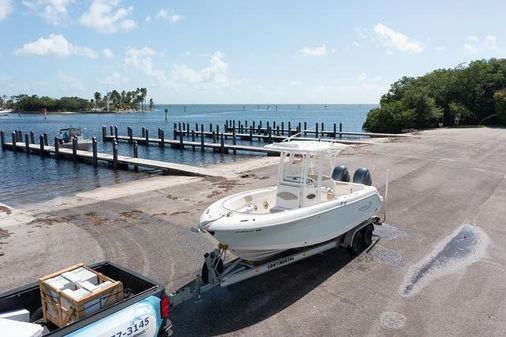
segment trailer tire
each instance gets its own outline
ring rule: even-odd
[[[357,231],[359,232],[356,232],[351,245],[349,248],[350,252],[354,255],[358,255],[362,250],[364,246],[364,243],[362,231]]]
[[[374,228],[372,224],[370,224],[361,230],[363,233],[363,239],[364,247],[368,247],[372,244],[373,232]]]
[[[201,277],[204,285],[209,283],[209,270],[207,266],[206,262],[204,262],[202,268]],[[219,260],[216,268],[217,272],[221,274],[224,270],[223,262],[221,258]]]

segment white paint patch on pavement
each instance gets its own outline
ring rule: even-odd
[[[388,327],[395,330],[402,329],[404,326],[407,320],[405,316],[397,312],[391,311],[385,311],[387,312],[383,312],[380,316],[380,319],[383,324]]]
[[[408,297],[416,294],[423,288],[432,281],[455,272],[463,269],[480,259],[485,254],[488,243],[488,238],[487,234],[476,226],[466,224],[461,226],[454,232],[440,243],[432,253],[428,255],[417,264],[411,267],[400,289],[400,295]]]

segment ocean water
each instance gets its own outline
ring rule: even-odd
[[[197,122],[208,129],[210,124],[223,126],[226,120],[248,121],[248,126],[253,121],[262,121],[265,126],[266,121],[279,123],[291,121],[294,128],[298,122],[307,122],[308,127],[314,127],[316,122],[325,123],[325,129],[333,129],[333,123],[343,123],[343,131],[360,131],[368,111],[376,105],[316,105],[160,105],[152,111],[131,113],[103,114],[48,115],[47,119],[38,114],[21,114],[12,113],[5,117],[0,117],[0,129],[6,132],[6,140],[10,142],[10,133],[16,129],[24,132],[34,131],[36,143],[40,134],[47,132],[50,145],[60,129],[68,127],[84,127],[86,137],[97,136],[99,152],[113,152],[111,143],[103,143],[101,139],[101,130],[103,125],[117,125],[119,135],[126,135],[128,126],[133,128],[134,135],[141,135],[141,127],[147,127],[150,131],[150,137],[156,136],[158,127],[164,129],[166,138],[172,137],[173,123],[189,123],[192,129]],[[125,181],[133,180],[160,173],[155,170],[142,170],[138,172],[122,171],[114,171],[102,165],[96,171],[89,165],[69,162],[8,151],[0,152],[0,202],[15,206],[26,206],[32,203],[112,184]],[[251,154],[217,154],[210,151],[182,151],[168,147],[163,148],[139,146],[139,157],[202,166],[239,160],[243,158],[256,156]],[[118,148],[120,154],[133,155],[130,144],[121,143]],[[168,109],[168,119],[166,122],[164,109]]]

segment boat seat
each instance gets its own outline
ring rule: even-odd
[[[284,211],[288,210],[287,208],[279,206],[275,206],[270,209],[270,213],[275,213]]]

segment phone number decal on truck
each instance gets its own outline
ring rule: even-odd
[[[149,317],[147,317],[135,323],[131,326],[127,327],[125,331],[121,331],[117,332],[113,335],[110,336],[112,337],[116,337],[131,336],[135,337],[136,336],[141,336],[145,334],[147,326],[148,326],[150,322]]]

